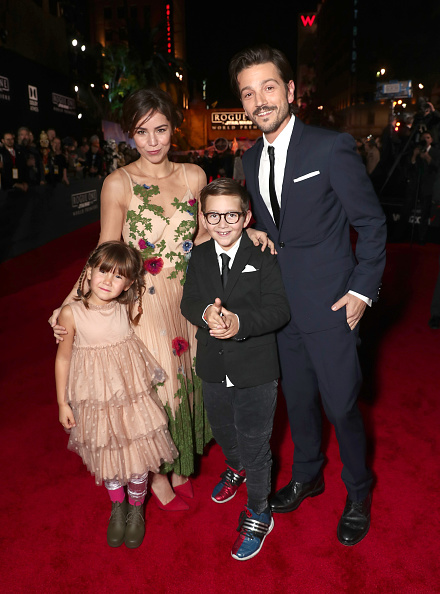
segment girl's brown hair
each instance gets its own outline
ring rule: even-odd
[[[142,296],[145,289],[145,270],[143,266],[143,260],[139,251],[133,247],[128,245],[121,241],[108,241],[100,245],[91,253],[79,279],[76,300],[81,300],[87,309],[91,292],[90,287],[86,293],[83,292],[84,279],[88,268],[99,268],[105,272],[114,271],[123,276],[132,283],[128,290],[121,293],[116,299],[119,303],[128,305],[128,309],[130,320],[135,324],[137,324],[142,313]],[[138,314],[133,318],[133,310],[137,300],[138,302]]]

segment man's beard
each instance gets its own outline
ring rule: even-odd
[[[253,112],[249,117],[254,124],[265,134],[272,133],[276,131],[289,115],[289,104],[287,103],[278,108],[275,106],[267,106],[263,109],[258,109]],[[272,111],[277,111],[275,119],[269,122],[265,122],[260,119],[262,118],[257,119],[258,113],[269,110]]]

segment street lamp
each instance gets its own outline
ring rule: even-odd
[[[78,41],[77,39],[73,39],[72,42],[71,41],[73,47],[76,47],[78,45]]]

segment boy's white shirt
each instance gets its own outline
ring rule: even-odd
[[[213,239],[215,245],[215,249],[217,256],[220,272],[221,274],[222,266],[221,253],[226,253],[230,257],[229,266],[230,270],[233,264],[233,263],[241,242],[241,235],[236,243],[227,251],[223,249],[221,245],[217,243],[216,239]]]

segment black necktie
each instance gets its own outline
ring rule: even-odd
[[[222,282],[223,288],[225,288],[227,283],[229,269],[229,265],[230,257],[225,253],[221,253],[220,256],[222,260]]]
[[[269,190],[271,206],[272,206],[273,216],[276,226],[279,227],[280,214],[280,210],[275,188],[275,163],[274,146],[268,146],[268,151],[270,164],[269,183]]]

